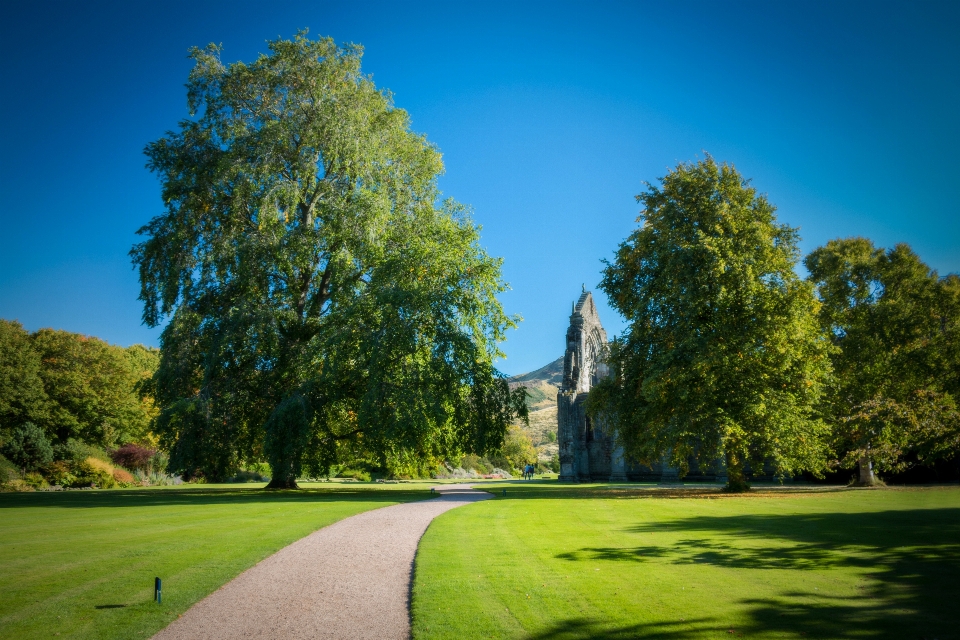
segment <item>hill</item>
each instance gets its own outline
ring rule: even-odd
[[[529,410],[534,411],[556,405],[557,389],[563,381],[563,359],[562,357],[534,371],[508,378],[511,390],[522,385],[527,387],[527,403]]]
[[[527,403],[529,410],[529,427],[524,427],[538,451],[538,457],[542,460],[548,460],[558,453],[557,437],[557,410],[556,405],[558,389],[563,377],[563,361],[562,357],[534,371],[508,378],[511,389],[523,385],[527,390]]]

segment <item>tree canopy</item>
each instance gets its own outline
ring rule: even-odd
[[[0,320],[0,433],[30,421],[37,423],[45,422],[49,414],[49,406],[40,372],[42,364],[40,355],[34,347],[29,333],[16,321]]]
[[[140,274],[145,323],[155,325],[169,317],[161,338],[161,364],[154,382],[161,411],[156,428],[171,451],[171,467],[192,475],[223,478],[242,462],[267,457],[273,469],[272,487],[290,487],[304,470],[318,476],[340,461],[366,455],[393,469],[500,446],[510,420],[525,411],[522,391],[512,393],[493,365],[506,329],[515,321],[504,314],[495,296],[505,289],[498,261],[479,247],[479,230],[464,207],[449,199],[441,203],[436,181],[442,169],[441,154],[424,136],[411,131],[409,117],[360,70],[362,49],[355,45],[338,46],[329,38],[312,40],[302,31],[292,40],[270,41],[269,52],[251,63],[223,64],[217,45],[190,51],[195,64],[187,84],[191,118],[146,148],[149,168],[159,176],[166,210],[139,231],[145,239],[130,252]]]
[[[159,358],[157,350],[137,345],[125,348],[109,344],[97,338],[45,328],[29,334],[18,322],[0,320],[0,438],[28,422],[35,424],[54,445],[61,445],[72,439],[100,448],[109,448],[132,442],[149,440],[151,421],[156,414],[148,383],[156,370]]]
[[[796,230],[776,222],[774,207],[731,166],[708,159],[692,164],[681,164],[636,198],[644,206],[639,226],[618,249],[614,262],[606,264],[601,287],[629,324],[623,336],[612,343],[609,358],[613,375],[591,391],[590,412],[603,414],[604,422],[616,429],[627,454],[644,463],[658,462],[666,456],[685,473],[691,455],[706,465],[725,460],[731,489],[743,489],[747,464],[756,470],[770,463],[778,474],[790,475],[802,469],[821,471],[826,463],[826,427],[815,412],[829,374],[828,342],[820,331],[812,285],[801,280],[793,270],[799,259]]]
[[[865,238],[848,238],[830,241],[807,256],[805,263],[822,301],[820,320],[836,346],[831,356],[836,376],[825,406],[834,426],[834,445],[840,455],[843,466],[859,466],[861,484],[875,483],[873,468],[899,470],[907,464],[906,455],[912,452],[922,460],[954,455],[960,429],[955,403],[960,335],[960,300],[957,276],[941,278],[904,243],[884,251]]]

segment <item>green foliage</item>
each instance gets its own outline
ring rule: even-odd
[[[473,454],[469,454],[462,457],[459,467],[467,471],[473,471],[480,474],[488,474],[492,472],[492,467],[489,460]]]
[[[77,483],[77,479],[73,472],[71,462],[63,460],[57,460],[48,465],[44,470],[44,473],[49,482],[54,485],[58,485],[62,487],[73,486]]]
[[[560,464],[559,455],[554,454],[556,455],[552,456],[547,465],[550,470],[556,473],[560,473]]]
[[[41,356],[33,347],[29,335],[17,321],[0,320],[0,441],[10,429],[26,422],[45,424],[49,411],[48,402],[40,375],[41,365]]]
[[[12,428],[0,451],[5,457],[24,471],[34,471],[53,461],[53,450],[50,442],[41,428],[30,422]]]
[[[72,437],[100,447],[111,447],[146,437],[154,413],[152,399],[140,396],[143,383],[157,367],[158,352],[138,345],[127,349],[110,345],[99,339],[51,329],[41,329],[32,335],[33,346],[43,361],[40,373],[51,407],[46,429],[53,439],[61,443]]]
[[[16,465],[11,462],[4,456],[0,454],[0,484],[17,479],[19,478],[20,472]]]
[[[866,238],[834,239],[811,253],[804,261],[822,302],[820,321],[837,346],[831,355],[837,378],[825,408],[834,425],[835,443],[843,467],[861,466],[861,481],[872,482],[871,465],[880,469],[901,470],[906,464],[905,453],[914,451],[922,461],[955,455],[960,432],[954,400],[960,365],[960,288],[956,275],[941,279],[905,243],[888,250],[878,249]]]
[[[513,393],[492,365],[510,320],[495,297],[504,290],[499,263],[480,248],[479,231],[464,207],[450,200],[438,207],[437,177],[442,170],[441,154],[423,136],[410,131],[409,117],[360,70],[361,47],[339,47],[330,39],[310,40],[302,32],[293,39],[269,42],[269,53],[250,63],[222,64],[218,46],[191,50],[195,65],[187,83],[192,119],[146,148],[150,169],[159,175],[167,211],[139,231],[145,239],[130,252],[139,270],[145,322],[153,327],[169,317],[161,337],[161,363],[153,383],[161,410],[156,429],[171,452],[171,469],[221,480],[246,463],[268,458],[273,468],[271,487],[291,487],[302,472],[318,478],[346,459],[373,458],[387,469],[408,469],[469,452],[499,448],[511,420],[526,411],[521,393]]]
[[[58,446],[73,440],[101,448],[149,438],[149,425],[155,414],[149,383],[158,363],[159,351],[138,345],[126,348],[109,345],[98,339],[46,328],[29,335],[17,322],[0,320],[0,441],[14,428],[30,421],[42,428],[50,440]]]
[[[76,462],[71,465],[71,469],[74,479],[70,486],[77,487],[88,487],[93,486],[102,489],[108,489],[116,486],[116,482],[113,476],[113,470],[112,466],[96,458],[90,457],[84,460]]]
[[[45,489],[49,487],[49,484],[42,474],[35,472],[29,472],[24,475],[23,479],[26,484],[34,489]]]
[[[341,478],[350,478],[364,482],[370,482],[372,478],[371,473],[367,470],[350,467],[344,467],[337,472],[336,477]]]
[[[230,483],[258,483],[268,481],[269,478],[256,471],[246,470],[242,470],[226,481]]]
[[[75,439],[70,438],[65,443],[54,445],[54,460],[58,460],[66,461],[70,463],[79,462],[91,457],[106,462],[110,462],[110,457],[104,450],[100,448]]]
[[[612,345],[609,359],[615,374],[592,390],[588,410],[617,432],[628,455],[650,465],[666,455],[684,472],[690,455],[706,466],[725,458],[732,487],[742,484],[747,463],[757,467],[769,461],[778,474],[791,475],[803,469],[817,472],[824,468],[826,427],[813,413],[829,374],[828,345],[817,324],[817,304],[810,284],[800,280],[794,271],[798,258],[796,230],[776,222],[773,206],[729,165],[719,165],[710,157],[695,164],[682,164],[636,198],[644,207],[639,228],[621,245],[612,264],[608,262],[601,285],[616,309],[630,322],[626,333]]]
[[[501,450],[502,455],[508,462],[510,466],[504,468],[513,471],[522,470],[525,465],[537,462],[537,453],[529,436],[523,429],[517,426],[513,426],[509,430]]]

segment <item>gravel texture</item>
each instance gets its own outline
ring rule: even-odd
[[[381,639],[406,639],[410,637],[409,609],[414,559],[419,541],[433,518],[450,509],[491,497],[488,493],[473,490],[467,485],[436,486],[441,497],[429,500],[395,505],[355,515],[319,530],[279,551],[246,571],[195,605],[153,638],[161,640],[189,640],[234,638],[307,639],[333,638],[340,639],[376,638]]]

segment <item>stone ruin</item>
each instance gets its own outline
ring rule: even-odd
[[[600,425],[592,424],[585,411],[585,402],[592,387],[609,372],[603,361],[603,353],[607,343],[607,335],[601,324],[591,292],[584,291],[573,307],[566,336],[566,349],[563,362],[563,381],[557,397],[558,415],[558,437],[561,481],[579,481],[600,480],[627,481],[622,452],[612,434],[606,434]]]
[[[616,434],[604,429],[602,424],[594,424],[585,411],[585,403],[592,387],[609,373],[603,358],[608,339],[600,321],[591,292],[584,289],[578,300],[574,303],[566,336],[566,348],[563,360],[563,379],[557,398],[558,439],[560,466],[559,480],[571,482],[602,481],[656,481],[670,483],[679,482],[678,470],[664,461],[651,466],[641,465],[624,457],[623,449],[617,443]],[[691,457],[689,473],[685,476],[686,480],[714,482],[727,482],[722,463],[701,469]]]

